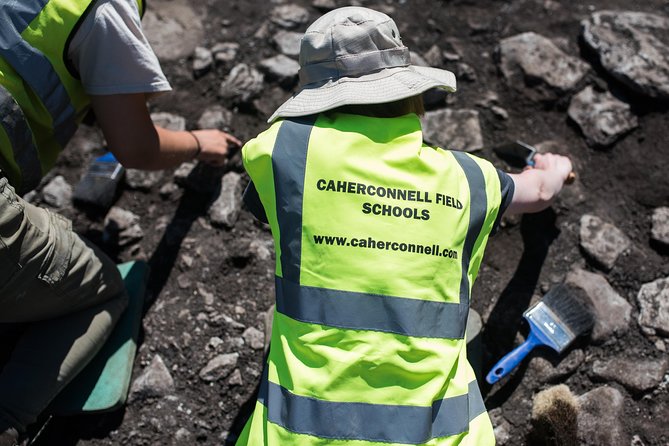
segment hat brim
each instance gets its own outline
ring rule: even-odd
[[[453,73],[447,70],[411,65],[410,66],[385,69],[375,73],[357,77],[345,77],[316,86],[305,86],[279,107],[268,120],[270,123],[279,118],[305,116],[326,111],[345,105],[374,104],[391,102],[418,95],[432,88],[439,88],[452,92],[456,91],[456,79]]]

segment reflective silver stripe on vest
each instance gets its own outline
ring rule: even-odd
[[[22,179],[19,192],[32,190],[38,185],[41,178],[41,166],[37,151],[32,138],[32,133],[21,109],[9,92],[0,85],[0,123],[8,137],[12,146],[14,159],[20,170]]]
[[[459,304],[370,294],[304,286],[283,278],[276,277],[276,299],[277,311],[293,319],[304,322],[351,329],[372,330],[410,336],[447,339],[462,338],[461,322],[459,318]]]
[[[487,200],[485,179],[481,170],[477,163],[466,154],[462,152],[455,151],[451,151],[457,161],[465,173],[468,182],[470,193],[470,214],[468,230],[465,240],[462,257],[462,273],[460,287],[460,304],[459,308],[462,331],[459,338],[463,338],[464,336],[469,308],[470,292],[470,288],[469,279],[467,273],[469,268],[471,257],[475,243],[481,232],[487,213]]]
[[[270,382],[264,373],[257,400],[267,408],[267,420],[292,432],[311,435],[322,438],[372,441],[409,444],[421,444],[437,438],[460,434],[469,430],[469,422],[486,411],[476,381],[469,383],[468,394],[435,401],[430,407],[342,402],[333,402],[297,395],[277,384]]]
[[[279,130],[272,153],[272,158],[276,199],[276,209],[280,235],[281,263],[283,277],[299,284],[301,259],[302,209],[307,150],[315,116],[303,118],[294,118],[284,121]]]
[[[0,10],[0,55],[10,64],[37,95],[52,117],[55,139],[63,148],[76,130],[76,111],[70,100],[69,96],[57,73],[46,56],[23,39],[20,35],[26,28],[41,12],[49,0],[8,0]]]

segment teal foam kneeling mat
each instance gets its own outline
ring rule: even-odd
[[[129,298],[128,306],[100,351],[92,360],[57,397],[48,410],[53,414],[61,416],[117,410],[125,403],[128,393],[136,351],[149,267],[146,262],[134,261],[117,265],[123,278]]]

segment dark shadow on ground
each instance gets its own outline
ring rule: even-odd
[[[265,375],[265,371],[264,369],[252,394],[241,406],[233,421],[227,439],[226,437],[225,446],[231,446],[235,444],[245,425],[254,411],[258,395],[261,385],[261,381]],[[264,367],[267,367],[267,363],[269,354],[269,348],[263,357]]]
[[[550,246],[557,237],[559,232],[555,225],[556,213],[550,208],[542,212],[534,214],[527,214],[522,217],[520,229],[523,241],[523,253],[513,276],[503,291],[490,314],[482,332],[485,355],[483,359],[483,377],[487,374],[491,367],[503,356],[514,348],[514,341],[518,331],[526,329],[523,319],[523,312],[527,309],[538,282],[540,274]],[[490,409],[496,407],[504,402],[522,380],[524,364],[521,365],[515,374],[505,382],[503,387],[499,389],[486,402],[486,406]],[[479,383],[484,396],[491,390],[491,386],[484,381]]]

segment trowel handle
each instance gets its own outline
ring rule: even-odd
[[[528,337],[523,343],[507,354],[495,364],[486,377],[486,381],[490,384],[494,384],[514,370],[527,355],[537,346],[542,344],[531,330]]]

